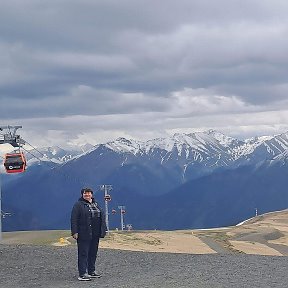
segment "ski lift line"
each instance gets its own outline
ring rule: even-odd
[[[47,157],[47,156],[40,151],[28,142],[25,140],[25,144],[26,143],[30,146],[36,151],[44,157],[48,158]]]
[[[53,172],[56,172],[54,169],[58,168],[60,166],[56,166],[56,164],[48,158],[46,159],[49,161],[44,161],[40,158],[36,156],[28,150],[22,147],[22,149],[26,151],[26,152],[30,154],[37,159],[42,163],[50,167]],[[88,186],[85,182],[78,178],[73,177],[65,173],[64,174],[61,170],[56,171],[58,172],[59,172],[68,179],[71,180],[69,179],[75,180],[82,185],[86,186],[84,185],[86,184]],[[51,167],[49,166],[47,162],[50,162],[54,165]],[[60,165],[62,166],[66,163],[64,163]],[[31,147],[34,147],[28,143]],[[45,156],[45,155],[41,153],[41,154]]]
[[[60,166],[56,166],[55,163],[48,158],[46,159],[49,161],[44,161],[40,158],[35,155],[28,150],[22,147],[23,150],[28,153],[34,157],[42,163],[43,163],[49,167],[52,171],[56,173],[56,170],[53,169],[55,169],[59,167]],[[78,178],[73,177],[63,172],[58,170],[57,173],[60,172],[65,178],[69,180],[73,180],[79,183],[83,186],[88,186],[90,185]],[[50,163],[50,161],[53,165],[52,167],[47,163]],[[64,163],[60,165],[62,166],[66,163]],[[31,147],[34,147],[28,143]],[[43,155],[45,156],[44,153]],[[2,156],[1,157],[2,159]]]
[[[52,171],[56,173],[56,171],[55,170],[56,168],[58,173],[59,171],[64,177],[65,175],[66,179],[73,180],[79,183],[83,186],[89,186],[89,183],[87,183],[84,181],[76,177],[73,177],[63,172],[59,169],[57,169],[57,168],[61,167],[60,168],[66,164],[65,162],[59,165],[59,166],[55,164],[56,163],[50,160],[52,159],[47,158],[42,152],[38,150],[32,145],[26,141],[25,141],[26,143],[42,155],[48,160],[46,161],[44,161],[40,158],[36,156],[28,150],[22,147],[22,149],[26,151],[26,152],[30,154],[37,159],[42,163],[43,163],[51,168]],[[49,162],[53,164],[53,166],[51,167],[48,164],[48,162]]]
[[[40,161],[46,163],[44,164],[48,165],[46,162],[41,160],[41,158],[39,158],[28,150],[22,147],[23,150],[27,153],[28,153]],[[49,159],[48,159],[51,163],[56,164],[53,162]]]
[[[29,142],[25,141],[30,147],[31,145],[31,147],[45,158],[47,159],[47,161],[43,161],[43,160],[32,153],[28,150],[22,147],[23,151],[24,150],[31,155],[37,159],[41,162],[43,162],[47,165],[48,165],[47,162],[49,162],[53,164],[52,169],[60,167],[56,165],[55,162],[54,162],[50,159],[44,154],[32,145]],[[67,163],[64,163],[59,166],[62,166],[66,164]]]
[[[51,162],[51,163],[55,166],[51,168],[54,168],[59,167],[55,165],[55,163],[39,150],[32,145],[28,142],[25,139],[25,143],[26,143],[30,146],[41,155],[45,158],[47,159],[47,161],[44,163],[48,164],[46,162]],[[30,152],[23,148],[26,152],[30,154],[39,160],[39,161],[44,162],[44,161],[36,156]],[[65,165],[66,163],[67,162],[62,162],[64,163],[60,164],[60,167]]]
[[[13,127],[7,126],[0,126],[0,131],[3,131],[3,129],[8,129],[9,133],[11,137],[15,137],[16,131],[18,128],[22,128],[22,126],[17,126]],[[55,166],[51,168],[55,168],[56,167],[55,163],[45,156],[42,152],[37,149],[31,144],[25,140],[23,139],[22,139],[26,145],[26,143],[30,146],[40,154],[44,157],[46,157],[48,161],[52,163]],[[22,149],[31,155],[35,158],[42,162],[43,162],[47,165],[49,164],[45,161],[41,161],[43,160],[41,159],[22,146],[21,147],[21,143],[17,143],[20,151],[20,147]],[[13,136],[10,129],[10,128],[14,128]],[[0,157],[3,159],[5,158]],[[5,134],[6,136],[7,134],[7,133]],[[3,137],[4,135],[4,134],[2,135]]]
[[[47,157],[47,156],[37,149],[32,145],[25,140],[25,144],[26,143],[30,146],[36,151],[40,154],[45,158],[47,159],[47,161],[43,161],[43,160],[32,153],[28,150],[22,147],[23,151],[24,150],[31,155],[37,159],[41,162],[43,162],[47,165],[48,165],[47,162],[49,162],[53,164],[52,170],[53,169],[59,167],[55,165],[55,162],[51,161],[52,160]],[[60,165],[61,166],[62,166],[66,164],[65,162]]]
[[[43,160],[32,153],[20,145],[24,143],[17,143],[18,145],[19,150],[22,149],[27,153],[28,153],[38,160],[42,163],[46,163],[44,164],[50,167],[53,172],[57,172],[53,170],[66,164],[65,162],[57,166],[55,162],[51,161],[51,159],[50,159],[35,147],[31,144],[25,140],[21,138],[22,141],[26,144],[27,144],[45,158],[47,159],[47,161],[43,161]],[[16,136],[16,131],[18,128],[22,128],[22,126],[13,126],[15,127],[9,126],[0,126],[0,132],[1,130],[0,136],[6,137],[4,136],[8,134],[6,132],[4,135],[4,130],[7,129],[10,137],[13,138]],[[77,177],[73,177],[67,174],[62,172],[63,171],[56,169],[58,170],[56,171],[61,173],[62,175],[66,177],[66,179],[73,180],[79,183],[83,186],[93,186],[88,183],[82,180]],[[52,167],[48,165],[48,161],[52,163]],[[11,128],[15,129],[13,130],[15,131],[11,131]],[[1,155],[0,158],[4,159]]]

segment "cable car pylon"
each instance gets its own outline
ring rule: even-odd
[[[13,146],[14,148],[18,148],[18,154],[17,152],[10,154],[6,154],[5,158],[4,159],[4,163],[5,169],[7,173],[17,173],[22,172],[25,170],[26,166],[26,162],[24,154],[20,151],[20,147],[25,144],[25,141],[18,135],[16,133],[19,128],[22,128],[22,126],[0,126],[0,144],[9,144]],[[1,177],[1,173],[0,175],[0,243],[2,240],[2,196]]]
[[[109,227],[109,217],[108,202],[112,199],[110,194],[109,193],[110,190],[112,190],[112,185],[100,185],[100,189],[103,191],[104,191],[105,208],[105,221],[107,229],[107,233],[109,233],[110,232]]]
[[[126,209],[125,206],[121,205],[119,206],[118,207],[119,211],[120,209],[120,216],[121,226],[121,230],[122,232],[125,228],[124,219],[124,214],[126,213]]]

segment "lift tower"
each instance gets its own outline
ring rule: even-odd
[[[22,126],[0,126],[0,131],[2,131],[2,133],[0,136],[0,144],[10,144],[14,147],[20,148],[21,146],[25,144],[25,141],[19,136],[21,135],[16,135],[16,131],[20,128],[22,128]]]
[[[108,202],[112,199],[110,194],[109,193],[110,190],[112,190],[112,185],[101,185],[100,188],[103,192],[104,191],[105,210],[105,221],[107,229],[107,233],[111,232],[110,231],[109,224],[109,215]]]
[[[126,209],[125,206],[121,205],[117,207],[119,208],[117,209],[120,209],[120,213],[121,227],[122,232],[125,228],[124,219],[124,214],[126,213]]]
[[[22,147],[20,146],[25,144],[25,141],[19,136],[21,135],[16,135],[17,130],[20,128],[22,128],[22,126],[0,126],[0,144],[9,144],[16,148],[18,148]],[[2,217],[5,216],[5,213],[2,213],[2,203],[1,174],[0,175],[0,243],[2,240]]]

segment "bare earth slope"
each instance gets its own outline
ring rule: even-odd
[[[227,254],[236,253],[266,255],[283,256],[288,256],[288,209],[282,211],[269,213],[258,216],[246,221],[240,225],[229,227],[213,229],[197,230],[155,231],[129,231],[122,232],[113,231],[109,233],[108,237],[101,241],[100,248],[104,248],[135,251],[154,252],[184,253],[193,254]],[[3,244],[51,244],[57,246],[63,246],[75,244],[74,240],[69,236],[69,231],[30,231],[28,232],[19,232],[3,233]]]
[[[35,287],[56,288],[99,287],[133,288],[137,287],[194,288],[230,288],[263,287],[286,288],[288,283],[287,262],[288,233],[287,229],[288,210],[267,214],[256,217],[238,226],[219,229],[174,231],[151,231],[113,232],[101,242],[97,263],[97,270],[103,276],[88,283],[80,283],[77,279],[77,247],[69,235],[69,231],[40,231],[4,233],[4,239],[0,245],[0,288],[31,288]]]

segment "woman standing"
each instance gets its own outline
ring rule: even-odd
[[[93,191],[89,188],[85,188],[81,190],[81,196],[78,201],[74,204],[71,215],[71,234],[73,238],[77,240],[78,254],[78,269],[79,275],[78,280],[83,281],[88,281],[92,278],[101,278],[100,274],[96,274],[95,265],[98,251],[99,239],[105,237],[106,233],[105,215],[100,207],[93,197]]]

